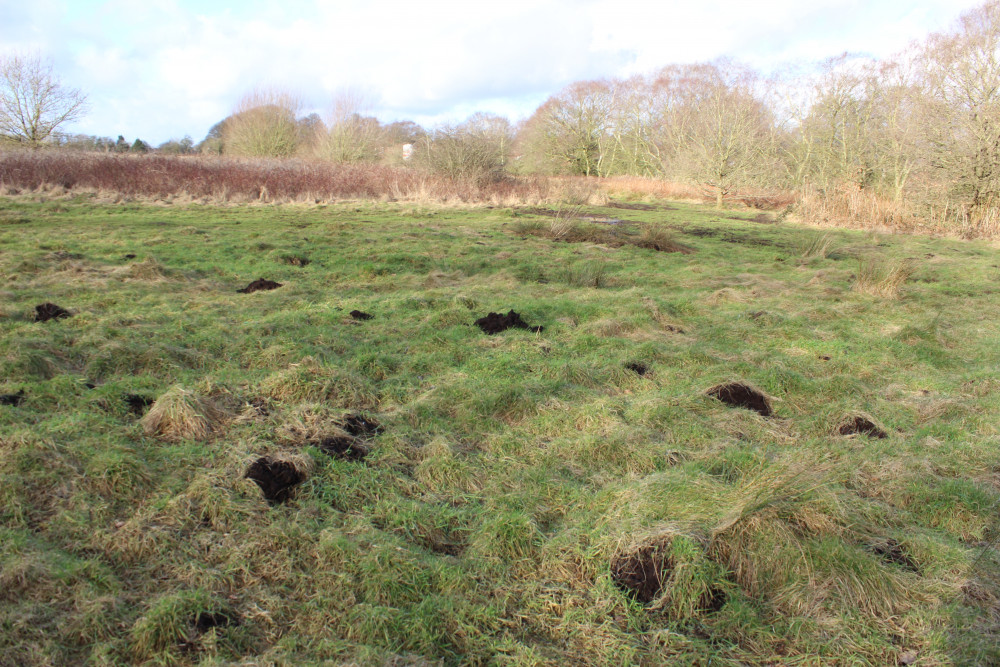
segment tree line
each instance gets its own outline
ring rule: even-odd
[[[243,97],[230,116],[216,124],[198,145],[188,137],[164,143],[156,149],[168,153],[207,153],[253,157],[307,156],[339,163],[409,163],[457,178],[490,181],[518,174],[643,177],[696,184],[720,206],[736,193],[790,190],[808,194],[822,205],[876,199],[888,225],[905,216],[1000,230],[1000,0],[965,13],[949,31],[932,34],[891,59],[870,61],[844,54],[804,73],[767,76],[733,60],[668,66],[647,75],[573,83],[546,100],[528,119],[516,125],[499,116],[479,112],[462,123],[427,129],[408,121],[384,123],[366,113],[362,98],[352,94],[337,95],[325,120],[316,114],[301,115],[302,104],[296,96],[276,90],[257,90]],[[0,133],[31,144],[52,139],[55,128],[79,114],[84,103],[78,91],[62,90],[60,99],[66,112],[36,125],[15,122],[9,95],[0,99]],[[57,143],[84,149],[121,151],[123,140],[63,136]],[[4,90],[16,88],[7,65],[1,70]],[[129,152],[150,148],[138,139]]]

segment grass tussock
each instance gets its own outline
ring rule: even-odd
[[[207,440],[221,429],[228,417],[227,413],[223,410],[211,399],[200,395],[177,384],[158,397],[140,422],[146,434],[168,440]]]
[[[913,273],[913,266],[906,260],[898,260],[879,257],[875,257],[860,260],[855,279],[851,287],[854,292],[890,299],[898,298],[902,287]]]

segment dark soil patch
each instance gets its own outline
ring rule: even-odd
[[[668,553],[669,543],[657,542],[641,546],[632,552],[618,556],[611,562],[611,577],[616,586],[639,602],[650,603],[657,599],[661,593],[663,586],[669,578],[673,565]]]
[[[261,278],[249,283],[247,287],[237,290],[238,293],[253,293],[259,291],[266,291],[276,289],[282,286],[282,284],[277,282]]]
[[[269,457],[261,457],[249,466],[244,476],[254,481],[261,489],[265,498],[272,505],[285,502],[290,498],[295,486],[299,484],[304,480],[304,476],[290,462],[273,459]]]
[[[224,628],[240,624],[238,619],[223,612],[200,612],[194,617],[193,624],[198,633],[203,633],[212,628]]]
[[[0,405],[11,406],[17,407],[22,404],[25,396],[25,391],[22,389],[13,394],[0,394]]]
[[[154,403],[154,399],[138,394],[125,394],[124,400],[128,407],[129,411],[137,416],[142,416],[149,407]]]
[[[336,458],[352,461],[361,461],[365,459],[369,452],[367,448],[356,438],[344,435],[327,437],[313,444],[325,453]]]
[[[649,371],[649,367],[645,363],[639,362],[629,362],[625,364],[625,369],[632,371],[641,376],[645,376]]]
[[[862,434],[871,438],[884,439],[887,437],[887,433],[870,420],[862,416],[855,416],[839,426],[838,431],[840,435],[847,435]]]
[[[36,312],[35,319],[36,322],[45,322],[54,319],[62,319],[72,317],[71,313],[65,309],[53,303],[45,303],[34,307]]]
[[[912,572],[919,573],[919,568],[917,564],[907,552],[904,546],[894,539],[890,538],[886,540],[867,545],[866,548],[869,552],[879,557],[884,562],[900,566]]]
[[[352,310],[349,314],[354,320],[365,321],[370,320],[374,318],[374,316],[368,313],[358,310]]]
[[[372,418],[359,414],[350,414],[345,417],[341,423],[342,428],[349,434],[354,437],[368,437],[373,436],[383,431],[383,428],[379,422]]]
[[[133,253],[128,253],[123,256],[124,261],[125,260],[130,260],[134,259],[138,256],[137,255]]]
[[[832,358],[828,355],[820,355],[818,358],[821,360],[826,361],[830,361],[831,359]]]
[[[487,316],[477,319],[474,324],[479,327],[482,331],[489,335],[494,335],[510,328],[518,328],[528,330],[537,333],[543,330],[543,326],[537,326],[533,327],[524,322],[520,315],[511,309],[505,316],[498,313],[490,312]]]
[[[765,417],[771,416],[773,412],[769,401],[766,396],[759,391],[747,385],[738,382],[719,385],[708,390],[707,394],[730,406],[752,410]]]

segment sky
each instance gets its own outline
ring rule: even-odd
[[[680,2],[659,0],[507,0],[500,2],[425,0],[300,0],[224,2],[213,0],[0,0],[0,55],[30,51],[50,60],[60,82],[88,94],[88,112],[64,131],[143,140],[153,145],[190,135],[197,143],[215,123],[232,113],[241,96],[259,87],[290,91],[303,101],[302,113],[329,114],[335,97],[348,90],[366,100],[367,112],[383,121],[412,120],[426,127],[462,120],[479,111],[496,113],[517,121],[530,115],[544,100],[572,82],[653,72],[663,66],[729,57],[768,73],[790,65],[805,66],[845,53],[886,59],[930,33],[949,29],[962,12],[984,4],[967,0],[710,0]]]

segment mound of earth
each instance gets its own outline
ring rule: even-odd
[[[351,436],[340,435],[327,437],[313,444],[325,453],[336,458],[352,461],[363,461],[368,454],[368,449],[357,439]]]
[[[124,400],[128,407],[130,412],[138,416],[142,416],[148,407],[149,407],[154,403],[154,399],[138,394],[127,394],[124,396]]]
[[[768,398],[758,390],[746,384],[736,382],[718,385],[708,390],[707,394],[732,407],[737,407],[752,410],[765,417],[771,416],[773,412]]]
[[[285,502],[289,499],[294,488],[304,480],[304,476],[292,463],[267,457],[261,457],[251,464],[245,473],[245,477],[254,481],[261,489],[265,498],[272,505]]]
[[[276,289],[282,286],[282,284],[277,282],[261,278],[260,278],[251,282],[245,288],[237,290],[238,293],[253,293],[259,291],[266,291]]]
[[[498,313],[490,312],[487,316],[477,319],[474,324],[479,327],[482,331],[489,335],[493,335],[511,328],[518,328],[528,330],[537,333],[543,330],[543,326],[537,326],[533,327],[524,322],[520,315],[511,309],[505,316]]]
[[[858,415],[851,418],[846,421],[839,426],[838,431],[839,435],[849,435],[860,434],[865,435],[871,438],[882,439],[887,438],[887,433],[866,417]]]
[[[361,311],[357,310],[353,310],[348,314],[355,320],[364,321],[368,320],[373,319],[374,316],[368,313]]]
[[[344,430],[353,437],[367,437],[375,435],[381,432],[383,428],[379,422],[372,418],[359,414],[350,414],[343,418],[341,425]]]
[[[71,313],[65,309],[53,303],[46,303],[35,306],[35,322],[45,322],[54,319],[62,319],[72,317]]]
[[[22,389],[13,394],[0,394],[0,405],[13,406],[18,406],[22,404],[25,396],[25,391]]]
[[[616,586],[639,602],[650,604],[660,596],[663,586],[670,576],[673,566],[669,554],[669,543],[657,542],[644,545],[628,553],[619,556],[611,562],[611,577]]]

